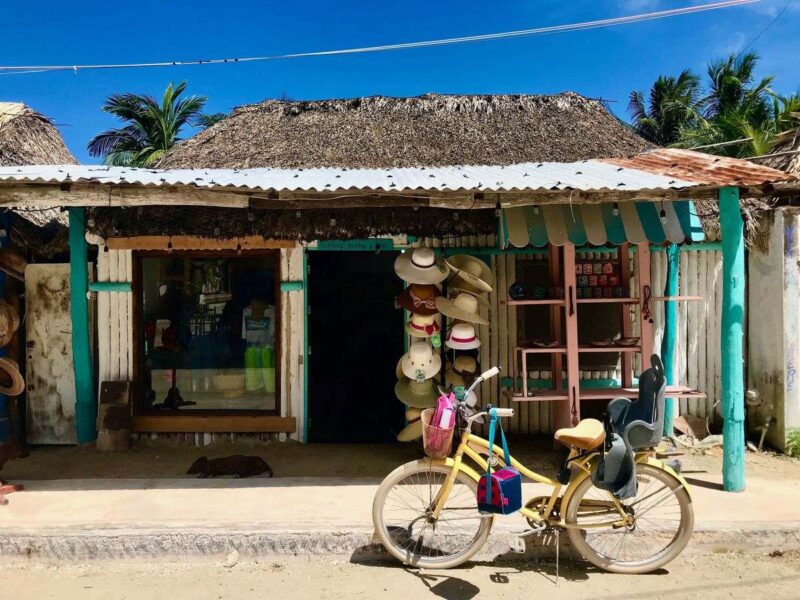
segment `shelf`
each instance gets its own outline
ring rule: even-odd
[[[515,395],[510,392],[506,392],[507,397],[512,401],[517,402],[539,402],[562,401],[566,401],[570,398],[565,394],[559,394],[553,390],[546,390],[545,393],[538,393],[531,396],[525,397],[521,395]]]
[[[639,388],[580,388],[580,400],[610,400],[617,397],[627,397],[635,400],[638,396]],[[684,386],[667,386],[666,391],[666,396],[673,398],[705,398],[706,394],[697,390]]]
[[[515,347],[515,352],[522,352],[526,354],[537,354],[560,353],[566,353],[567,350],[566,347],[530,347],[532,348],[524,347]]]
[[[656,296],[651,298],[651,301],[699,301],[705,298],[702,296],[692,296],[685,295],[681,296]]]
[[[632,352],[641,352],[641,346],[616,346],[612,345],[610,346],[599,347],[589,346],[581,346],[578,350],[582,353],[609,353]]]
[[[639,298],[579,298],[575,300],[579,304],[606,304],[604,303],[613,304],[639,304]]]
[[[543,305],[554,305],[565,306],[565,299],[541,299],[539,300],[502,300],[501,303],[510,306],[520,306]]]

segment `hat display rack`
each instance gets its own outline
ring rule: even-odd
[[[9,396],[17,396],[25,390],[25,382],[18,365],[15,361],[7,357],[0,357],[0,393]],[[0,348],[4,347],[9,344],[13,336],[17,331],[20,325],[20,319],[16,308],[3,299],[0,299]]]
[[[395,395],[406,407],[407,426],[397,434],[398,441],[414,441],[422,436],[420,414],[422,409],[433,407],[440,392],[437,382],[444,387],[468,386],[478,369],[478,355],[480,344],[476,330],[478,326],[488,324],[488,320],[480,314],[482,307],[488,306],[487,294],[492,290],[493,277],[490,269],[484,262],[467,255],[457,255],[444,259],[437,256],[431,248],[421,247],[402,253],[395,261],[395,272],[408,285],[396,300],[396,306],[410,313],[405,327],[408,338],[408,350],[398,361]],[[448,361],[448,350],[452,350],[452,360]]]

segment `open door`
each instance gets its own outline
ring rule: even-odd
[[[309,253],[308,297],[309,301],[309,441],[329,443],[379,443],[396,441],[395,435],[404,425],[404,408],[394,395],[396,363],[404,352],[403,312],[394,308],[394,299],[403,289],[402,281],[395,276],[393,268],[396,253],[318,251]]]

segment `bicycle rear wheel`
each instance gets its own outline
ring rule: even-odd
[[[476,495],[477,485],[471,478],[462,472],[457,473],[453,488],[448,496],[438,519],[434,519],[431,514],[437,497],[452,469],[446,466],[433,464],[430,460],[423,459],[401,465],[386,477],[377,491],[373,504],[373,520],[376,531],[388,552],[406,564],[419,567],[444,569],[454,567],[468,560],[478,552],[488,537],[492,523],[492,516],[482,516],[477,509]]]
[[[637,465],[638,490],[635,497],[620,501],[625,516],[618,509],[610,492],[594,487],[590,476],[580,482],[568,504],[565,515],[569,536],[571,543],[589,562],[607,571],[629,574],[647,573],[663,566],[675,558],[687,545],[693,529],[693,509],[688,492],[678,479],[663,469],[648,465]],[[626,515],[628,523],[620,526]]]

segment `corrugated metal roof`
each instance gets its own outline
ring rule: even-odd
[[[628,159],[590,160],[572,163],[526,163],[504,166],[469,166],[368,169],[323,168],[301,169],[256,168],[252,169],[188,169],[166,170],[81,165],[0,167],[0,182],[57,184],[85,182],[147,186],[192,187],[236,191],[319,192],[366,191],[390,192],[409,191],[463,191],[492,192],[577,190],[586,192],[615,190],[631,192],[654,190],[684,189],[701,186],[749,185],[794,180],[791,175],[736,159],[724,159],[689,151],[659,150]]]
[[[628,158],[603,159],[603,161],[623,168],[642,170],[654,174],[690,180],[701,184],[717,186],[754,186],[781,181],[792,181],[793,177],[787,173],[744,160],[706,154],[689,150],[673,149],[658,149],[653,151]]]

